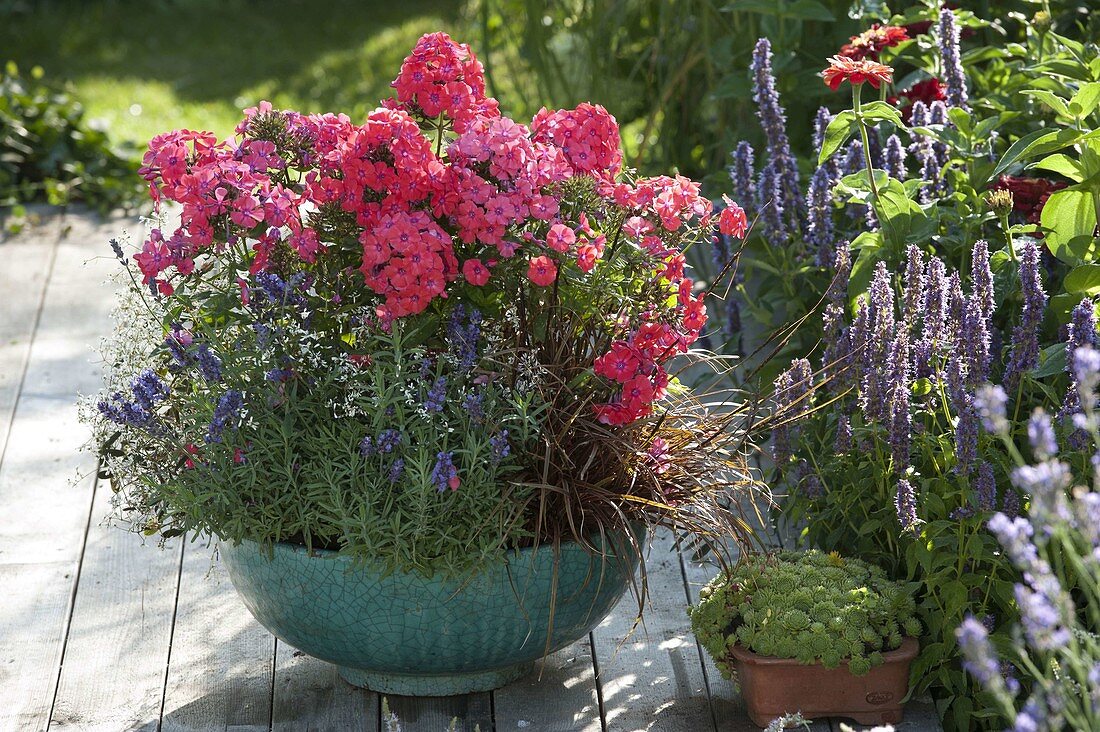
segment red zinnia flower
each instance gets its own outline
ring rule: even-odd
[[[883,84],[892,83],[892,71],[891,67],[869,60],[855,60],[841,56],[834,56],[829,59],[830,66],[822,72],[822,76],[828,86],[835,92],[844,81],[849,81],[854,87],[867,82],[876,90]]]
[[[904,121],[908,122],[912,109],[913,103],[920,101],[928,105],[935,101],[946,101],[945,87],[939,79],[933,77],[913,84],[908,89],[900,91],[898,96],[889,97],[888,101],[899,108]]]
[[[850,42],[841,48],[839,55],[856,60],[871,59],[877,61],[882,50],[886,48],[895,46],[910,38],[905,27],[883,26],[879,24],[873,24],[871,28],[858,35],[850,37]]]

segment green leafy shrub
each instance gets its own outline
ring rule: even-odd
[[[805,665],[820,662],[827,668],[836,668],[844,660],[854,675],[865,675],[872,668],[883,663],[883,653],[898,648],[905,636],[919,636],[921,629],[912,595],[904,585],[888,580],[881,569],[861,561],[813,550],[754,557],[716,578],[701,591],[699,604],[690,610],[693,631],[725,676],[733,677],[730,649],[737,644],[761,655],[796,659]]]
[[[135,207],[145,189],[137,175],[137,156],[134,150],[119,150],[112,146],[106,133],[85,120],[83,108],[71,96],[44,83],[42,69],[36,66],[28,76],[21,75],[15,63],[9,61],[0,76],[0,207],[17,206],[30,202],[44,202],[54,205],[64,205],[76,201],[84,202],[102,212],[121,207]]]

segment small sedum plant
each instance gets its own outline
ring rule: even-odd
[[[883,662],[883,653],[898,648],[906,636],[918,636],[922,628],[915,616],[915,602],[904,585],[887,580],[882,570],[861,561],[813,550],[805,553],[787,552],[750,558],[737,567],[719,575],[701,591],[699,604],[689,610],[693,631],[725,677],[734,677],[730,651],[736,644],[764,656],[795,659],[804,664],[820,663],[832,669],[847,661],[849,670],[859,677]]]

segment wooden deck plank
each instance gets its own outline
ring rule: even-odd
[[[494,728],[493,724],[491,696],[488,692],[449,697],[417,697],[389,696],[387,700],[391,712],[396,715],[400,722],[402,732],[447,732],[452,721],[456,721],[455,732],[491,732]]]
[[[493,692],[494,719],[498,730],[528,729],[549,732],[601,732],[602,726],[596,686],[590,635],[584,639],[543,659],[537,666],[534,674]]]
[[[597,679],[602,697],[606,728],[610,732],[674,732],[714,730],[701,659],[689,626],[678,555],[669,532],[660,532],[655,538],[647,560],[649,593],[644,623],[628,638],[636,613],[636,600],[628,595],[592,633],[598,669]]]
[[[242,732],[267,732],[271,726],[275,639],[255,621],[236,595],[223,564],[213,561],[214,548],[207,543],[195,541],[184,547],[170,658],[165,692],[162,731],[167,732],[199,732],[216,729],[233,729]]]
[[[377,695],[349,685],[340,678],[334,665],[313,658],[277,640],[272,725],[273,732],[378,732],[379,704]]]
[[[28,232],[27,237],[54,237],[31,245],[57,248],[56,259],[45,289],[41,313],[29,348],[21,392],[17,395],[0,472],[0,501],[6,517],[31,517],[35,520],[8,520],[0,525],[0,566],[7,590],[0,608],[0,729],[41,730],[46,727],[57,684],[60,659],[71,612],[73,591],[88,525],[94,482],[95,457],[78,451],[88,434],[78,423],[75,401],[78,393],[93,391],[99,383],[99,369],[90,362],[86,344],[103,334],[108,324],[109,291],[100,284],[107,270],[101,266],[84,267],[84,262],[106,243],[103,237],[115,223],[81,222],[76,234],[62,240],[59,233],[71,225],[58,218]]]
[[[25,373],[33,335],[40,314],[47,281],[57,246],[56,225],[51,225],[16,239],[9,239],[0,243],[0,261],[4,262],[0,270],[0,464],[4,453],[20,386]]]
[[[182,542],[176,538],[163,548],[139,541],[137,537],[115,526],[106,525],[100,520],[110,512],[110,492],[103,484],[96,490],[94,519],[91,526],[67,640],[50,729],[113,732],[120,730],[153,730],[159,727],[163,701],[165,674],[168,666],[174,610],[180,569]]]

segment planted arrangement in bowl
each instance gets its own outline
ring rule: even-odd
[[[158,223],[132,258],[117,241],[116,254],[132,277],[114,341],[106,346],[107,389],[87,404],[99,454],[126,516],[148,534],[196,533],[219,537],[234,583],[257,618],[285,641],[341,665],[351,681],[392,693],[443,694],[490,688],[518,675],[537,658],[586,634],[631,585],[645,529],[660,526],[712,537],[733,531],[731,493],[747,490],[741,411],[723,395],[695,394],[676,379],[706,321],[705,292],[685,274],[683,250],[720,230],[743,237],[744,213],[731,202],[716,217],[694,182],[682,177],[637,178],[623,169],[616,120],[596,104],[537,114],[528,127],[501,115],[470,49],[441,33],[422,37],[394,83],[397,94],[364,120],[275,110],[266,104],[247,110],[232,142],[185,129],[153,139],[142,169],[155,201],[178,204],[179,227]]]
[[[813,550],[805,553],[789,552],[748,558],[736,568],[717,576],[701,593],[699,604],[690,610],[693,630],[722,673],[738,683],[753,721],[762,727],[783,714],[799,712],[806,717],[848,717],[862,724],[893,723],[901,720],[902,702],[908,691],[909,664],[918,651],[916,639],[921,630],[913,598],[903,585],[888,580],[880,569],[863,562]]]

